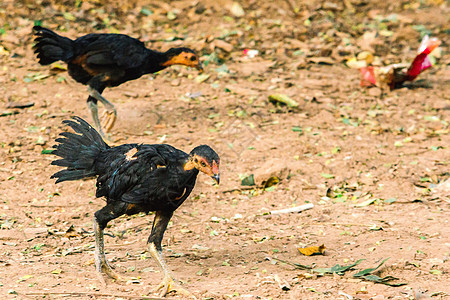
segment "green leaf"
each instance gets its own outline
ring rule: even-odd
[[[388,281],[397,280],[398,280],[398,278],[391,276],[387,276],[382,278],[376,275],[366,275],[362,277],[362,279],[376,283],[378,283],[394,287],[402,286],[408,284],[406,283],[391,283]]]
[[[360,277],[367,275],[371,273],[376,270],[384,264],[384,262],[388,260],[390,258],[387,258],[382,261],[381,262],[379,265],[374,268],[369,268],[361,271],[353,275],[353,277],[357,278]]]
[[[342,121],[344,124],[349,125],[356,127],[358,126],[358,122],[353,121],[348,118],[343,118]]]
[[[215,69],[216,72],[219,73],[228,73],[229,71],[228,67],[224,64]]]
[[[169,20],[173,20],[176,19],[177,16],[176,16],[175,12],[171,11],[167,12],[167,17]]]
[[[332,273],[331,268],[315,268],[310,271],[317,273],[324,275],[322,274],[327,274],[328,272],[328,274]]]
[[[74,15],[68,12],[65,12],[63,15],[65,19],[71,21],[75,21],[76,19]]]
[[[197,83],[201,83],[207,80],[210,76],[209,74],[201,74],[195,78],[195,80]]]
[[[291,262],[283,260],[276,258],[272,258],[272,259],[289,265],[293,266],[298,269],[305,270],[310,270],[314,267],[312,266],[304,265],[293,262]]]
[[[153,14],[153,13],[154,12],[149,9],[145,7],[142,7],[140,13],[146,16],[149,16]]]
[[[51,154],[57,149],[45,149],[41,151],[41,154]]]
[[[322,274],[327,274],[327,273],[331,274],[335,273],[342,276],[345,272],[350,270],[354,268],[357,265],[366,259],[359,259],[354,263],[346,266],[342,266],[338,264],[330,268],[317,268],[310,270],[313,272],[319,273]]]
[[[253,174],[252,174],[248,176],[243,178],[241,181],[241,185],[246,186],[253,186],[255,185],[254,176]]]
[[[56,80],[58,83],[61,83],[66,81],[66,78],[63,76],[58,76]]]
[[[388,198],[390,199],[386,199],[385,198],[384,203],[391,204],[397,201],[397,198]]]
[[[299,126],[293,126],[292,129],[293,132],[298,132],[300,136],[303,132],[303,131],[301,127]]]
[[[264,190],[268,192],[271,192],[275,190],[276,188],[276,186],[271,186],[264,189]]]
[[[439,270],[434,269],[430,270],[430,273],[434,275],[441,275],[442,273],[442,271],[440,270]]]
[[[435,122],[440,121],[440,120],[438,116],[429,115],[427,115],[422,118],[427,121],[431,121]]]
[[[341,152],[341,147],[337,146],[338,147],[333,148],[331,151],[332,154],[335,154]]]
[[[321,176],[327,179],[331,179],[335,178],[335,176],[331,174],[323,173],[321,173]]]
[[[284,94],[271,94],[273,95],[269,95],[268,100],[272,103],[277,104],[277,103],[289,106],[290,107],[298,107],[299,105],[296,101],[292,99],[288,96]]]

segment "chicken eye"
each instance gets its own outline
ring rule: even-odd
[[[192,61],[196,61],[198,59],[194,56],[193,56],[189,59]]]
[[[201,165],[202,167],[206,167],[206,165],[204,161],[201,161]]]

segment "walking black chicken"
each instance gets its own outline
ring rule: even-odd
[[[148,242],[148,250],[164,272],[164,279],[157,289],[164,295],[171,291],[176,291],[187,296],[191,294],[174,280],[167,267],[162,255],[161,242],[165,231],[174,211],[187,199],[194,187],[199,171],[210,176],[219,184],[219,168],[220,160],[218,155],[213,149],[206,145],[197,146],[188,154],[169,145],[163,144],[126,144],[114,147],[108,146],[96,130],[85,121],[77,116],[71,120],[62,121],[76,132],[62,132],[60,138],[56,139],[57,144],[53,153],[61,158],[51,163],[66,168],[54,174],[50,178],[57,178],[56,183],[60,182],[97,176],[97,185],[96,197],[106,197],[106,206],[96,212],[93,220],[95,236],[95,265],[100,277],[104,281],[102,272],[119,281],[120,276],[110,268],[105,257],[103,231],[108,222],[124,214],[128,215],[144,212],[156,211],[151,233]]]
[[[113,104],[101,95],[106,87],[115,87],[125,82],[139,78],[145,74],[154,73],[176,64],[192,67],[202,70],[202,66],[195,52],[188,48],[172,48],[165,52],[156,51],[146,48],[144,43],[127,35],[119,34],[98,34],[94,33],[82,36],[74,40],[59,35],[49,29],[34,25],[33,30],[35,37],[34,51],[39,59],[40,65],[47,65],[59,60],[65,61],[68,65],[69,75],[78,82],[88,86],[89,95],[87,102],[95,125],[102,136],[106,137],[101,128],[98,112],[97,104],[98,100],[106,107],[104,127],[107,133],[114,125],[117,114]]]

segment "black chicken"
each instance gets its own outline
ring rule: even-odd
[[[63,159],[53,161],[52,165],[62,166],[67,168],[52,175],[51,178],[57,178],[56,183],[65,181],[97,176],[97,185],[96,197],[106,197],[106,206],[96,212],[93,220],[96,246],[95,251],[95,266],[103,282],[102,272],[119,281],[121,277],[113,271],[106,261],[104,249],[103,231],[108,222],[124,214],[130,215],[142,212],[156,211],[151,234],[148,240],[148,250],[164,272],[164,279],[157,289],[164,295],[172,290],[187,295],[191,294],[175,282],[167,267],[162,255],[161,242],[169,221],[175,211],[185,200],[190,194],[194,187],[199,170],[210,176],[219,184],[219,157],[213,149],[206,145],[197,146],[188,154],[169,145],[163,144],[126,144],[114,147],[108,146],[96,130],[80,117],[73,117],[74,120],[66,120],[62,122],[71,127],[75,132],[62,132],[60,138],[56,139],[57,144],[53,153]]]
[[[68,65],[69,75],[77,81],[88,86],[89,95],[87,102],[95,125],[103,137],[106,137],[101,127],[98,115],[97,100],[106,107],[104,127],[107,132],[113,127],[117,114],[113,104],[108,101],[101,95],[106,87],[115,87],[127,81],[136,79],[146,74],[154,73],[176,64],[192,67],[202,70],[198,57],[193,50],[186,48],[172,48],[165,52],[160,52],[148,49],[143,42],[123,34],[89,34],[73,40],[59,35],[49,29],[34,25],[35,43],[33,47],[41,65],[47,65],[59,60],[65,61]]]

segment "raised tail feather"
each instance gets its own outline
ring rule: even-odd
[[[46,28],[39,26],[34,26],[33,29],[34,35],[36,36],[35,40],[35,44],[33,47],[34,51],[39,59],[39,63],[42,65],[47,65],[59,60],[67,62],[71,60],[74,55],[74,51],[73,47],[74,41],[66,37],[61,36],[50,30]]]
[[[71,120],[64,120],[63,123],[71,127],[76,133],[64,132],[59,135],[63,137],[55,139],[58,144],[53,147],[57,150],[52,152],[63,159],[55,160],[50,164],[67,168],[52,175],[51,178],[57,178],[56,183],[64,181],[76,180],[97,175],[95,169],[95,164],[96,160],[102,151],[110,148],[103,140],[99,133],[90,125],[84,120],[76,116]]]

